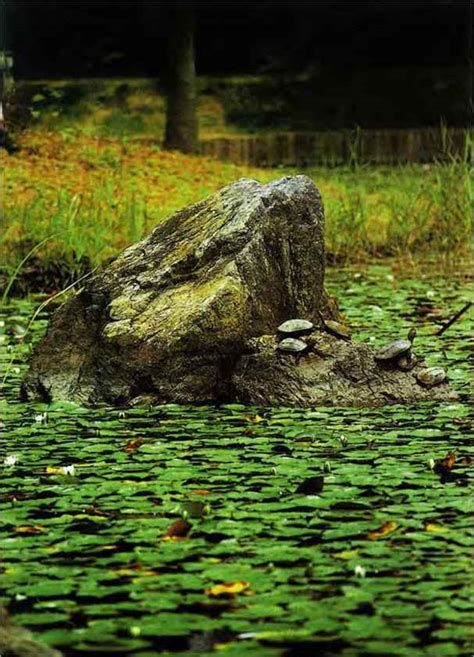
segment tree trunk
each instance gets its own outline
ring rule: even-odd
[[[192,153],[197,151],[198,143],[198,128],[196,106],[197,102],[194,48],[194,30],[193,7],[191,2],[184,0],[178,0],[170,7],[167,40],[167,92],[166,123],[164,147],[169,150],[178,150],[185,153]]]

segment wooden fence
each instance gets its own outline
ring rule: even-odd
[[[223,136],[205,139],[200,142],[200,149],[203,154],[236,163],[262,167],[291,166],[302,167],[316,165],[333,165],[356,163],[393,164],[413,162],[431,162],[438,159],[445,160],[451,157],[470,157],[473,149],[469,130],[460,128],[426,128],[412,130],[402,129],[366,130],[315,132],[289,132],[234,136]]]

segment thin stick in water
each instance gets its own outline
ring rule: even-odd
[[[434,335],[440,336],[453,324],[472,306],[472,302],[468,302],[465,306],[451,317]]]

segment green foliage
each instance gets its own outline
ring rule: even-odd
[[[1,310],[2,365],[13,357],[13,367],[5,391],[2,413],[6,437],[2,458],[16,456],[16,463],[1,464],[4,498],[2,516],[3,598],[21,623],[36,631],[41,639],[76,655],[127,654],[145,657],[166,651],[184,655],[213,654],[219,649],[231,656],[277,657],[286,653],[351,657],[383,655],[441,657],[467,655],[472,644],[471,555],[473,544],[467,500],[469,479],[469,440],[472,428],[467,401],[470,375],[468,364],[470,320],[466,314],[441,337],[432,335],[438,322],[444,321],[468,300],[470,293],[463,270],[441,273],[428,267],[410,275],[394,262],[389,266],[329,269],[326,277],[330,293],[337,295],[355,338],[380,342],[402,335],[415,323],[418,329],[416,352],[435,364],[443,364],[462,399],[457,403],[360,409],[322,408],[308,409],[250,408],[234,403],[217,408],[168,405],[156,408],[88,409],[69,403],[30,405],[15,401],[30,345],[44,332],[47,316],[43,310],[25,337],[25,330],[37,301],[14,299]],[[451,477],[443,483],[428,461],[445,457],[447,450],[457,453]],[[314,494],[297,493],[303,481],[324,475],[324,489]],[[186,537],[169,538],[169,525],[185,517],[192,527]],[[221,596],[210,593],[221,582],[233,582],[236,593]]]

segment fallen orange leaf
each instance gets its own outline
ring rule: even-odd
[[[145,442],[143,439],[137,438],[138,439],[133,439],[127,442],[125,446],[123,448],[124,451],[129,452],[136,452],[139,448]]]
[[[452,469],[456,461],[456,456],[454,452],[448,452],[443,459],[436,459],[435,464],[434,470],[438,473],[442,473],[448,471]]]
[[[368,532],[367,537],[371,540],[376,540],[380,538],[384,537],[397,529],[398,525],[395,521],[387,521],[380,527],[375,530]]]
[[[163,536],[163,540],[178,540],[186,537],[191,529],[192,525],[185,520],[179,519],[171,524],[167,529]]]

